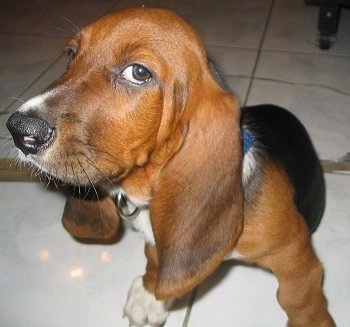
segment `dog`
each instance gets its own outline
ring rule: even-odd
[[[172,301],[195,288],[226,259],[232,258],[267,269],[275,274],[279,284],[277,298],[288,317],[288,327],[328,327],[336,325],[327,309],[327,302],[322,289],[323,269],[311,245],[310,237],[319,223],[323,213],[325,200],[325,185],[321,166],[306,130],[296,117],[284,109],[271,105],[240,108],[237,98],[228,91],[214,66],[210,64],[203,43],[193,28],[173,12],[163,9],[141,7],[127,9],[106,15],[83,29],[68,43],[66,51],[69,59],[66,71],[41,94],[25,102],[8,120],[7,124],[23,161],[39,169],[43,174],[72,186],[74,191],[68,196],[63,215],[63,226],[78,239],[111,239],[118,229],[120,217],[131,220],[145,237],[146,273],[133,281],[123,310],[131,326],[162,326],[166,321]],[[92,195],[79,193],[85,187],[92,189]]]

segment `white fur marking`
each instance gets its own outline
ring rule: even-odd
[[[39,109],[44,109],[45,107],[45,103],[46,99],[52,96],[53,96],[59,92],[59,88],[57,88],[38,95],[26,101],[26,102],[22,104],[18,111],[22,112],[23,113],[32,109],[38,110]]]
[[[144,209],[139,213],[138,217],[133,220],[132,223],[134,228],[138,231],[142,233],[146,242],[152,245],[155,245],[155,241],[151,223],[150,218],[149,210]]]
[[[237,251],[235,250],[232,251],[232,252],[227,255],[224,259],[225,260],[232,260],[230,259],[239,260],[244,260],[244,256]]]
[[[254,157],[254,151],[252,150],[250,150],[244,155],[243,160],[243,168],[242,177],[243,185],[246,185],[248,182],[256,167],[256,161]]]
[[[44,108],[44,105],[45,101],[50,94],[52,92],[48,92],[36,96],[30,99],[23,104],[19,109],[20,112],[25,113],[25,112],[31,110],[29,109],[34,109],[39,110]]]
[[[160,301],[156,299],[154,295],[149,292],[144,288],[142,278],[143,277],[139,276],[133,282],[129,290],[126,303],[124,309],[124,316],[129,319],[130,327],[143,326],[147,324],[153,327],[158,327],[162,326],[165,322],[169,314],[168,309],[172,301],[171,300],[165,301]]]

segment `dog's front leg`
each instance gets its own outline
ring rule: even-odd
[[[124,308],[124,316],[129,319],[130,327],[136,327],[148,325],[152,327],[159,327],[164,325],[169,314],[169,309],[173,300],[157,300],[154,294],[158,269],[158,262],[156,248],[150,245],[146,245],[145,252],[147,259],[146,274],[143,276],[136,277],[129,290],[126,304]]]

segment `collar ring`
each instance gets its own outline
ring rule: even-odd
[[[137,207],[126,195],[121,192],[117,194],[116,202],[116,206],[118,213],[122,219],[127,220],[133,220],[137,217],[140,212],[140,208]]]

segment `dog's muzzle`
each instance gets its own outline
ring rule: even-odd
[[[54,138],[55,130],[48,122],[40,118],[38,118],[28,114],[24,114],[19,112],[16,112],[9,117],[6,125],[10,132],[13,138],[15,144],[25,155],[32,154],[37,154],[41,150],[45,150],[52,142]]]

